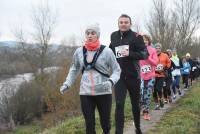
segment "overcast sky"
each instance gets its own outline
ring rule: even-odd
[[[58,13],[58,18],[56,30],[54,33],[54,37],[53,42],[59,43],[62,39],[67,38],[71,35],[75,34],[79,36],[83,35],[84,29],[88,24],[99,23],[101,30],[101,39],[100,37],[101,42],[107,45],[110,40],[110,34],[114,31],[118,29],[117,24],[117,20],[120,14],[125,13],[131,16],[133,21],[133,25],[139,25],[141,28],[141,32],[146,32],[144,27],[150,10],[152,6],[152,0],[48,0],[49,5],[54,9],[56,9]],[[16,40],[13,36],[12,31],[18,27],[23,27],[23,29],[30,30],[31,28],[30,13],[31,15],[31,7],[40,4],[42,0],[0,0],[0,40]]]

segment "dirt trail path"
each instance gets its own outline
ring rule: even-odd
[[[152,110],[150,111],[151,119],[152,120],[148,121],[144,120],[142,116],[141,117],[141,128],[143,133],[146,133],[148,130],[153,129],[160,120],[164,114],[170,110],[170,109],[176,105],[176,101],[180,99],[181,98],[178,94],[176,100],[172,100],[174,101],[170,104],[165,104],[164,108],[163,108],[160,110]],[[135,126],[134,128],[133,122],[129,122],[126,128],[125,129],[124,134],[135,134]],[[185,94],[185,91],[183,91],[183,94]]]

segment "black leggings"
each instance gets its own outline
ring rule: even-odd
[[[103,130],[104,134],[109,134],[111,126],[110,123],[111,106],[112,104],[112,95],[110,94],[106,95],[90,96],[82,95],[80,96],[81,104],[81,106],[83,114],[85,120],[86,128],[86,134],[96,134],[95,127],[95,108],[97,107],[99,113],[101,126]]]
[[[166,99],[171,96],[171,91],[172,79],[168,78],[165,78],[164,83],[165,81],[165,85],[163,85],[163,90],[164,98]]]
[[[190,85],[192,86],[193,83],[192,83],[195,79],[195,72],[193,71],[191,71],[189,76],[190,80]]]
[[[127,91],[128,89],[130,97],[132,106],[132,113],[134,117],[134,123],[137,130],[140,130],[140,94],[140,85],[141,81],[140,79],[132,78],[120,78],[120,79],[115,86],[115,90],[116,108],[115,113],[116,129],[115,134],[123,134],[124,122],[124,107]]]
[[[155,103],[158,103],[158,95],[161,100],[163,93],[163,87],[164,77],[156,77],[155,82],[153,94],[154,99]]]
[[[189,79],[189,75],[182,75],[183,85],[184,83],[184,88],[188,88]]]

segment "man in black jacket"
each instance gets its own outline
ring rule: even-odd
[[[112,49],[122,70],[121,74],[120,79],[115,86],[115,90],[116,108],[115,113],[116,129],[115,134],[123,134],[124,122],[124,107],[127,91],[128,90],[129,91],[132,107],[132,111],[134,118],[134,123],[136,128],[136,132],[137,134],[141,134],[142,133],[140,127],[140,108],[139,104],[140,98],[140,71],[139,60],[145,59],[148,58],[148,52],[145,46],[143,39],[143,37],[132,31],[131,28],[132,24],[131,19],[128,15],[124,14],[123,14],[119,17],[118,22],[119,30],[112,33],[111,38],[111,43],[109,47]]]

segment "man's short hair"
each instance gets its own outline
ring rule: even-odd
[[[131,17],[126,14],[121,14],[119,18],[118,17],[118,21],[120,18],[128,18],[130,20],[130,24],[132,24],[132,22]]]

